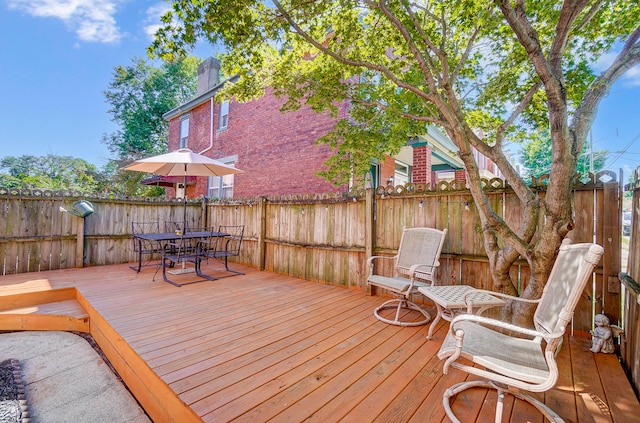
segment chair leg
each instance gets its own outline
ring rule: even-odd
[[[229,272],[233,273],[237,275],[244,275],[244,273],[237,271],[229,269],[228,264],[228,256],[225,256],[225,268],[227,272]]]
[[[201,264],[203,260],[202,258],[197,258],[195,262],[195,270],[197,275],[202,278],[213,281],[213,280],[217,280],[218,278],[202,273],[201,266]]]
[[[563,419],[545,404],[529,395],[510,389],[504,385],[500,385],[491,381],[479,380],[475,381],[469,381],[461,382],[452,386],[445,391],[443,395],[443,407],[448,418],[454,423],[462,423],[454,414],[451,407],[451,398],[468,389],[477,388],[484,388],[497,390],[498,396],[496,407],[495,423],[499,423],[502,421],[503,407],[503,402],[505,393],[509,394],[532,405],[543,414],[545,418],[551,422],[560,423],[564,423]]]
[[[397,307],[394,321],[399,322],[400,322],[400,314],[403,308],[404,307],[409,308],[405,301],[400,300],[398,303]]]
[[[504,404],[504,392],[503,390],[498,388],[497,391],[497,398],[496,411],[494,423],[501,423],[503,414]]]
[[[218,275],[218,279],[220,279],[237,275],[245,275],[245,273],[231,269],[229,268],[228,263],[228,255],[223,255],[225,256],[219,256],[215,258],[220,262],[223,263],[227,272],[232,273],[231,275],[219,276]],[[224,262],[222,261],[222,257],[224,257]]]
[[[163,256],[162,263],[162,270],[163,280],[168,283],[178,287],[180,287],[184,284],[180,284],[171,280],[167,277],[166,271],[167,263],[167,258],[166,260]]]
[[[163,259],[162,265],[163,275],[163,280],[166,282],[178,287],[195,283],[207,281],[214,281],[218,279],[218,278],[208,275],[203,273],[201,269],[201,261],[203,261],[199,258],[195,260],[195,271],[196,275],[203,279],[181,283],[178,283],[174,281],[169,279],[166,273],[166,268],[167,266],[166,261],[168,260]]]
[[[385,302],[374,310],[374,314],[377,319],[386,323],[401,326],[418,326],[426,324],[432,319],[429,313],[416,304],[404,298],[397,298]],[[406,310],[411,310],[420,312],[425,318],[418,321],[404,321],[400,320],[400,315],[403,309]],[[396,309],[394,320],[388,319],[380,315],[379,312],[386,309],[390,309],[391,308]]]

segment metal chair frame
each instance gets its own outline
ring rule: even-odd
[[[555,358],[567,327],[588,280],[593,279],[593,269],[600,260],[604,250],[600,245],[588,243],[571,245],[569,240],[564,240],[541,296],[538,300],[529,300],[489,291],[471,290],[466,295],[482,292],[516,301],[522,301],[537,304],[533,322],[533,329],[474,314],[460,314],[451,321],[450,328],[437,356],[445,362],[443,368],[445,374],[452,367],[485,379],[458,383],[446,390],[443,396],[443,406],[448,417],[454,422],[459,422],[451,407],[451,400],[459,393],[471,388],[480,387],[497,389],[498,394],[495,421],[501,423],[504,395],[509,394],[528,402],[540,411],[547,419],[557,422],[563,421],[560,416],[543,403],[521,391],[544,392],[554,387],[559,377],[559,371]],[[473,306],[471,300],[467,298],[468,306]],[[469,361],[458,361],[461,357]]]
[[[436,271],[446,235],[447,229],[440,230],[433,228],[409,228],[405,226],[397,254],[393,257],[383,256],[373,256],[368,258],[367,265],[370,269],[367,284],[385,289],[397,297],[387,301],[374,310],[375,317],[384,322],[400,326],[416,326],[428,323],[431,319],[429,313],[409,299],[416,294],[420,294],[418,287],[434,286],[436,278]],[[378,260],[394,260],[395,275],[391,277],[375,274],[374,263]],[[422,314],[423,318],[417,321],[402,320],[404,310],[413,310]],[[396,310],[394,318],[389,319],[379,313],[388,308]]]
[[[138,256],[139,261],[138,266],[129,266],[134,270],[140,272],[142,267],[154,265],[157,264],[151,264],[154,255],[160,257],[162,252],[162,245],[156,242],[139,239],[135,237],[136,234],[145,233],[158,233],[160,225],[158,221],[132,221],[131,225],[131,229],[133,248],[134,253]],[[149,260],[144,261],[145,256],[149,258]]]
[[[244,273],[229,268],[229,257],[236,257],[240,256],[241,245],[244,235],[244,225],[220,225],[218,228],[218,233],[228,234],[228,236],[213,237],[207,242],[201,242],[199,246],[199,252],[202,258],[212,258],[216,259],[223,263],[226,271],[233,274],[227,276],[239,275],[243,275]]]

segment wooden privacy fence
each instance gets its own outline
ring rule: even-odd
[[[218,224],[244,224],[246,237],[241,258],[243,262],[259,268],[300,278],[365,290],[366,271],[365,260],[372,254],[396,254],[403,226],[424,226],[448,229],[438,276],[439,284],[466,284],[491,290],[491,280],[488,260],[485,254],[479,217],[469,191],[454,184],[441,183],[434,191],[420,185],[380,187],[375,190],[354,192],[346,196],[309,196],[272,197],[214,202],[209,204],[208,221]],[[575,312],[574,329],[585,332],[591,329],[594,313],[606,313],[614,323],[620,319],[620,284],[619,279],[621,234],[620,219],[621,189],[615,173],[605,171],[593,176],[589,182],[576,184],[573,196],[576,228],[568,236],[575,242],[597,242],[605,248],[605,255]],[[521,215],[520,204],[513,192],[498,179],[486,183],[487,196],[497,211],[508,223],[517,225]],[[515,264],[512,271],[522,290],[528,282],[529,270],[525,260]],[[544,195],[544,177],[535,184]]]
[[[136,261],[131,234],[131,221],[183,221],[183,203],[164,199],[144,198],[131,199],[112,196],[82,196],[78,193],[41,190],[15,190],[0,187],[0,274],[19,273],[94,265],[104,265]],[[88,199],[92,204],[95,212],[84,219],[63,210],[71,210],[74,203],[81,199]],[[187,205],[187,220],[194,225],[202,225],[204,206],[198,201]]]
[[[420,183],[335,195],[309,195],[253,198],[187,204],[189,226],[245,225],[245,237],[239,261],[257,268],[310,280],[364,290],[367,270],[365,266],[366,258],[374,254],[394,255],[398,247],[403,226],[424,226],[449,229],[437,278],[440,284],[464,284],[491,289],[491,279],[478,215],[469,191],[455,183],[440,183],[433,191]],[[0,200],[3,204],[0,214],[0,258],[3,264],[3,274],[88,265],[101,265],[136,261],[131,238],[131,220],[182,220],[182,203],[147,199],[89,198],[96,212],[84,219],[59,211],[60,205],[68,209],[80,197],[47,193],[29,193],[0,189]],[[585,331],[591,329],[593,313],[604,312],[615,322],[619,320],[620,286],[617,276],[620,269],[620,187],[613,172],[602,172],[586,183],[576,185],[574,196],[576,229],[569,235],[575,242],[597,242],[605,247],[605,255],[591,286],[586,289],[583,300],[576,310],[575,329]],[[511,190],[499,180],[486,181],[486,192],[495,209],[511,224],[517,224],[520,217],[519,203]],[[514,264],[513,273],[522,289],[527,285],[529,275],[526,261]],[[544,179],[534,182],[544,192]]]
[[[640,166],[633,173],[630,184],[625,189],[633,192],[632,201],[632,225],[630,233],[627,273],[621,273],[620,278],[625,288],[623,304],[624,315],[623,324],[624,334],[621,346],[621,355],[622,363],[629,376],[637,394],[640,393],[640,270],[640,225]]]

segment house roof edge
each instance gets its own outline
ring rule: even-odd
[[[189,111],[207,101],[211,98],[227,83],[231,83],[235,82],[238,78],[238,76],[234,76],[230,78],[219,83],[213,87],[192,99],[170,110],[162,115],[163,118],[166,122]]]

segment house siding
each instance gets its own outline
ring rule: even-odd
[[[388,185],[389,180],[394,183],[391,185],[395,185],[395,181],[393,180],[395,172],[395,159],[389,155],[385,156],[385,160],[381,162],[380,167],[380,185],[384,186]]]
[[[233,156],[238,156],[235,166],[245,172],[234,177],[234,197],[262,195],[310,194],[347,191],[347,186],[337,187],[316,174],[332,154],[331,148],[325,144],[316,145],[316,140],[332,129],[336,121],[327,114],[316,114],[308,107],[284,114],[279,111],[283,103],[269,90],[262,98],[246,103],[230,102],[228,128],[217,131],[219,104],[214,104],[213,146],[202,154],[217,159]],[[195,152],[201,152],[210,146],[210,100],[190,110],[189,148]],[[178,148],[180,115],[169,120],[169,151]],[[195,188],[187,193],[190,198],[207,194],[207,178],[199,178]],[[339,118],[347,115],[347,102],[339,105]]]

